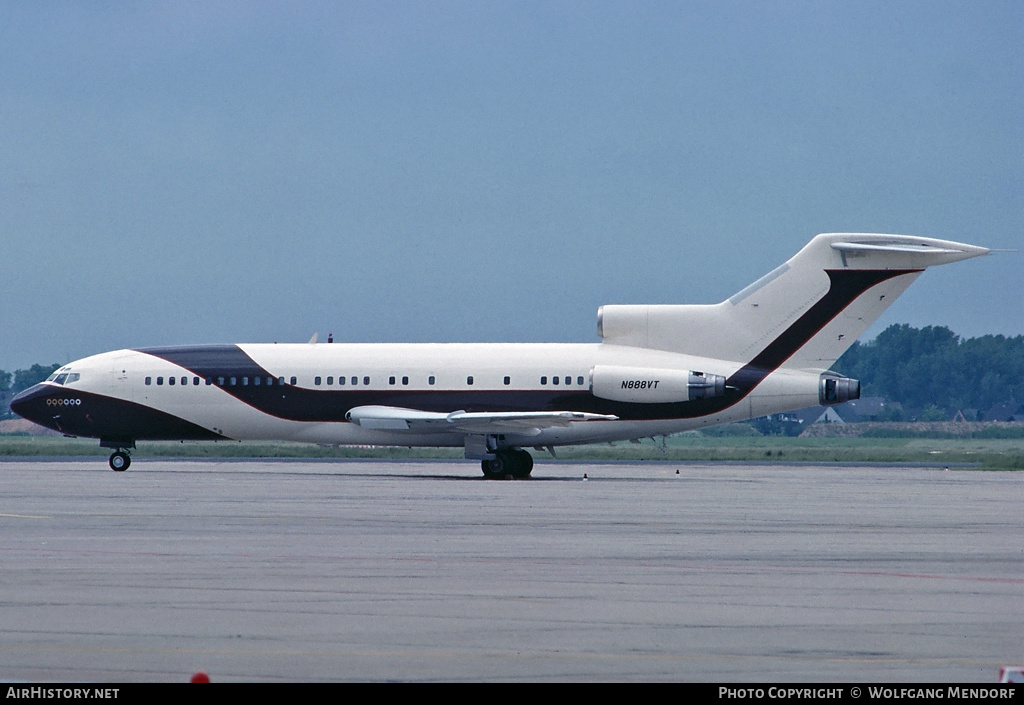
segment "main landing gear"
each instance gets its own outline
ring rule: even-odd
[[[517,479],[523,479],[529,477],[533,467],[533,459],[529,452],[521,449],[503,448],[494,451],[495,458],[482,460],[481,465],[484,476],[489,479],[504,479],[509,477]]]

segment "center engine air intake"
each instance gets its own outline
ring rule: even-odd
[[[821,376],[819,390],[819,403],[823,405],[834,405],[860,398],[860,382],[855,379],[826,374]]]
[[[699,371],[599,365],[592,370],[592,391],[595,396],[606,400],[637,403],[676,403],[721,396],[725,393],[725,377]]]

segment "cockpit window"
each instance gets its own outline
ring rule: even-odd
[[[58,385],[62,385],[79,381],[80,377],[80,373],[69,373],[58,370],[51,374],[46,380],[46,382],[51,382]]]

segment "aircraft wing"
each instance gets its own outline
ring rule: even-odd
[[[525,435],[537,435],[544,429],[555,427],[566,427],[575,422],[606,420],[617,420],[617,416],[571,411],[529,412],[468,412],[460,410],[447,413],[422,411],[404,408],[384,406],[362,406],[351,409],[346,415],[346,419],[365,428],[383,430],[407,430],[417,432],[455,432],[479,434],[496,434],[505,433]]]

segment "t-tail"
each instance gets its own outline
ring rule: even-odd
[[[926,268],[988,254],[987,248],[937,239],[897,235],[841,233],[818,235],[788,261],[723,302],[711,305],[604,305],[598,313],[598,329],[604,343],[654,349],[734,361],[758,375],[784,368],[825,372]]]

